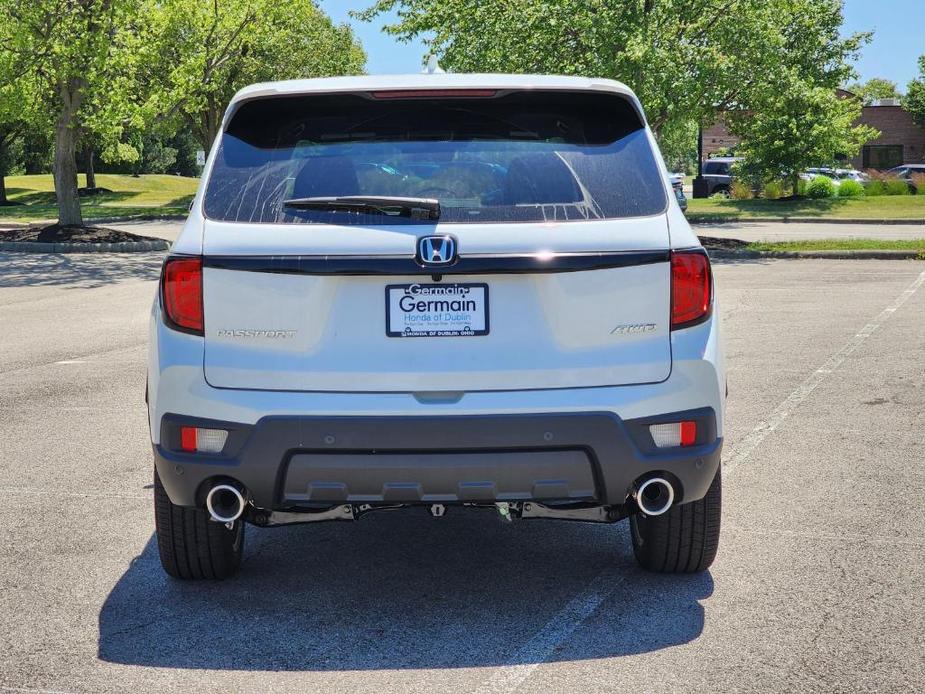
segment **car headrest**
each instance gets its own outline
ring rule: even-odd
[[[511,161],[505,182],[505,198],[507,204],[570,204],[583,201],[583,196],[573,173],[560,157],[552,153],[537,153],[518,157]]]
[[[326,157],[313,157],[306,159],[305,163],[295,178],[292,197],[325,197],[347,195],[355,195],[359,193],[359,188],[356,169],[351,159],[343,156],[330,156]]]

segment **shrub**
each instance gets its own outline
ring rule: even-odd
[[[730,194],[732,198],[739,200],[745,200],[753,198],[753,192],[750,186],[746,183],[738,179],[734,179],[730,188]]]
[[[864,196],[865,192],[864,186],[858,181],[851,179],[846,179],[841,181],[840,185],[838,186],[837,195],[842,198],[855,198]]]
[[[817,199],[832,198],[835,194],[835,186],[832,180],[828,177],[819,175],[812,179],[807,187],[807,194],[809,198]]]
[[[885,187],[883,181],[874,179],[869,182],[865,185],[865,193],[867,197],[881,196],[885,194]]]
[[[770,181],[764,184],[762,194],[765,199],[775,200],[784,196],[784,186],[782,182],[778,181]]]
[[[916,194],[925,194],[925,174],[917,173],[911,173],[911,180],[916,189]]]
[[[884,182],[885,192],[886,195],[909,195],[911,192],[906,181],[901,179],[893,178]]]

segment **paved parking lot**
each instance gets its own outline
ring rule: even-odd
[[[724,475],[724,533],[717,562],[709,573],[690,577],[657,577],[635,568],[625,525],[600,527],[560,522],[504,524],[489,512],[450,512],[441,520],[411,513],[371,515],[358,523],[253,531],[240,577],[224,583],[184,584],[162,574],[152,540],[151,467],[143,395],[147,314],[160,262],[160,255],[93,256],[0,254],[0,690],[70,692],[146,691],[557,692],[912,692],[925,688],[925,264],[899,261],[748,261],[715,265],[727,340],[730,388]]]

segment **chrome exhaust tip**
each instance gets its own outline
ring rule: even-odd
[[[211,488],[206,498],[206,506],[211,518],[215,521],[228,524],[233,523],[243,514],[246,502],[240,490],[229,484],[218,484]]]
[[[666,513],[674,502],[675,493],[672,484],[663,478],[655,477],[646,480],[637,486],[633,496],[639,509],[647,516],[657,516]]]

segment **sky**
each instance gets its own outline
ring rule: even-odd
[[[845,0],[845,22],[843,34],[874,30],[873,41],[864,48],[856,67],[862,81],[874,77],[883,77],[897,82],[901,91],[905,91],[905,85],[918,74],[917,59],[920,54],[925,54],[925,0]],[[401,43],[381,31],[382,25],[394,20],[394,14],[370,23],[360,22],[350,18],[349,11],[365,9],[373,4],[375,0],[320,0],[321,7],[338,23],[350,23],[365,48],[368,57],[367,70],[370,74],[411,73],[421,72],[424,49],[421,42]]]

